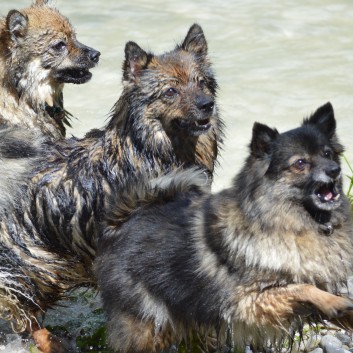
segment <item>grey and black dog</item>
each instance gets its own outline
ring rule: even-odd
[[[343,149],[335,134],[336,124],[332,107],[329,103],[320,108],[298,128],[283,133],[258,123],[254,124],[249,156],[230,188],[215,194],[204,188],[205,180],[194,168],[144,183],[131,184],[123,197],[116,198],[106,219],[99,239],[95,269],[107,316],[110,346],[121,352],[157,352],[168,348],[197,331],[206,337],[218,338],[220,344],[225,344],[226,332],[231,333],[231,342],[240,349],[249,344],[257,351],[269,345],[279,348],[289,333],[301,328],[302,323],[329,319],[348,328],[353,328],[352,301],[339,295],[338,288],[344,284],[353,267],[353,233],[350,204],[343,194],[340,159]]]

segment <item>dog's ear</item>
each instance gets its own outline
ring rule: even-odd
[[[252,139],[250,145],[250,149],[253,156],[260,158],[270,154],[271,152],[271,143],[276,139],[279,134],[277,130],[271,128],[266,125],[255,122],[253,128]]]
[[[312,114],[310,118],[304,120],[303,125],[311,124],[316,126],[320,131],[326,135],[331,139],[335,135],[336,129],[336,121],[334,115],[333,105],[329,102],[324,105],[320,107]]]
[[[33,6],[45,6],[50,4],[51,0],[35,0],[32,5]]]
[[[130,41],[125,45],[125,60],[123,64],[123,76],[125,80],[134,81],[139,76],[141,71],[147,66],[149,59],[149,55],[134,42]]]
[[[200,58],[202,59],[206,57],[208,50],[207,42],[202,29],[200,25],[196,24],[193,24],[190,28],[181,46],[181,50],[182,49],[195,54]]]
[[[6,25],[7,29],[9,32],[13,41],[17,41],[24,37],[26,35],[28,27],[28,17],[20,12],[16,10],[11,10],[8,14],[6,18]]]

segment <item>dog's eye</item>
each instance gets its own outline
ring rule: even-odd
[[[199,79],[198,84],[201,89],[202,89],[205,87],[205,83],[206,84],[204,79]]]
[[[176,89],[172,87],[171,87],[167,89],[164,94],[165,96],[170,98],[174,96],[178,93]]]
[[[296,169],[301,171],[305,169],[307,163],[304,159],[301,159],[297,160],[297,161],[293,163],[293,165]]]
[[[330,159],[332,158],[332,152],[330,150],[326,150],[325,152],[324,150],[324,157]]]
[[[63,41],[61,41],[57,43],[52,46],[53,49],[57,51],[61,51],[66,48],[66,43]]]

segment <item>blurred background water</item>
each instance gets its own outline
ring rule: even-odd
[[[88,84],[77,86],[67,84],[64,92],[65,106],[77,119],[73,120],[69,133],[80,137],[91,128],[102,127],[106,122],[110,109],[121,94],[121,71],[125,43],[130,40],[137,42],[144,49],[159,53],[170,50],[183,39],[191,25],[196,22],[202,26],[208,41],[210,58],[213,62],[219,85],[218,105],[226,125],[226,139],[216,172],[214,190],[218,190],[229,185],[232,178],[242,165],[251,136],[251,129],[254,121],[265,123],[281,132],[295,127],[319,106],[329,101],[333,104],[338,124],[338,135],[345,146],[347,159],[353,163],[353,79],[353,2],[349,0],[284,0],[280,1],[226,0],[221,1],[203,0],[181,0],[177,1],[147,0],[56,0],[55,4],[64,15],[68,16],[76,29],[80,41],[101,51],[101,59],[98,67],[92,70],[93,78]],[[29,5],[31,0],[0,0],[0,14],[4,16],[12,8],[20,9]],[[348,174],[348,168],[344,164],[344,171]]]
[[[65,90],[65,106],[77,118],[69,132],[80,137],[91,128],[104,126],[111,107],[121,93],[121,70],[125,43],[130,40],[137,42],[142,48],[158,53],[171,49],[184,38],[190,25],[197,22],[202,26],[209,44],[209,52],[219,83],[218,104],[226,124],[226,139],[219,166],[216,171],[214,190],[228,186],[233,176],[238,170],[243,161],[251,135],[252,124],[257,121],[276,127],[280,132],[296,127],[301,120],[327,101],[332,101],[338,123],[338,133],[346,149],[349,160],[353,163],[353,79],[353,2],[349,0],[284,0],[280,1],[226,0],[221,1],[203,0],[155,1],[143,0],[58,0],[54,3],[64,15],[68,16],[76,29],[78,40],[101,51],[101,59],[98,67],[92,70],[94,78],[87,84],[79,86],[67,84]],[[30,0],[18,0],[12,1],[0,0],[0,14],[4,15],[12,8],[22,8],[28,6]]]
[[[333,104],[338,122],[338,133],[347,151],[348,159],[353,163],[353,79],[353,2],[349,0],[284,0],[280,1],[226,0],[220,1],[204,0],[155,1],[139,0],[58,0],[54,3],[64,15],[68,16],[76,29],[78,40],[101,51],[101,59],[98,67],[93,70],[93,79],[87,84],[78,86],[65,85],[65,107],[77,117],[69,133],[81,136],[91,128],[104,126],[111,107],[121,93],[121,67],[124,56],[124,45],[129,40],[133,40],[143,48],[158,53],[171,49],[182,40],[191,24],[197,22],[203,27],[209,46],[209,54],[213,63],[220,87],[218,102],[222,116],[226,123],[226,139],[219,166],[216,171],[214,191],[227,186],[243,161],[251,135],[252,124],[257,120],[283,131],[297,126],[300,121],[321,105],[330,100]],[[11,2],[0,0],[0,14],[4,15],[12,8],[20,9],[29,5],[29,0],[15,0]]]

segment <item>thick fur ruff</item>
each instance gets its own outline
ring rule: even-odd
[[[19,207],[7,207],[1,221],[0,255],[1,273],[11,273],[11,284],[0,278],[3,289],[2,306],[20,330],[30,326],[34,319],[64,295],[67,290],[76,286],[93,284],[92,262],[95,256],[97,229],[105,211],[107,197],[113,193],[118,197],[131,180],[138,180],[141,174],[154,178],[169,171],[186,166],[199,166],[208,174],[210,183],[222,135],[222,123],[218,116],[215,98],[217,85],[207,55],[207,43],[200,25],[193,25],[182,43],[170,52],[160,55],[145,52],[137,44],[130,42],[126,44],[123,72],[124,91],[113,109],[110,121],[104,129],[91,131],[83,140],[74,138],[47,144],[41,160],[34,163],[32,177]]]
[[[68,19],[60,14],[48,1],[36,0],[31,7],[19,11],[11,10],[6,17],[0,19],[0,122],[9,125],[16,125],[28,128],[32,130],[37,129],[54,140],[65,136],[65,125],[69,125],[69,115],[63,107],[63,91],[64,83],[86,83],[91,77],[90,68],[94,67],[99,59],[99,52],[78,42],[73,28]]]
[[[131,185],[124,197],[114,198],[99,238],[95,268],[108,320],[109,342],[114,349],[125,352],[155,352],[167,349],[196,331],[207,338],[217,338],[220,345],[230,342],[242,350],[246,344],[258,350],[272,345],[280,350],[283,340],[296,330],[300,330],[304,322],[315,322],[328,319],[344,327],[353,328],[352,301],[339,295],[338,288],[346,284],[347,276],[352,272],[353,234],[350,205],[343,194],[339,156],[343,150],[335,134],[335,121],[332,106],[328,103],[319,109],[298,128],[281,134],[265,125],[255,123],[248,157],[243,168],[235,178],[232,188],[211,195],[200,179],[200,174],[193,170],[155,180],[138,183],[135,187]]]

